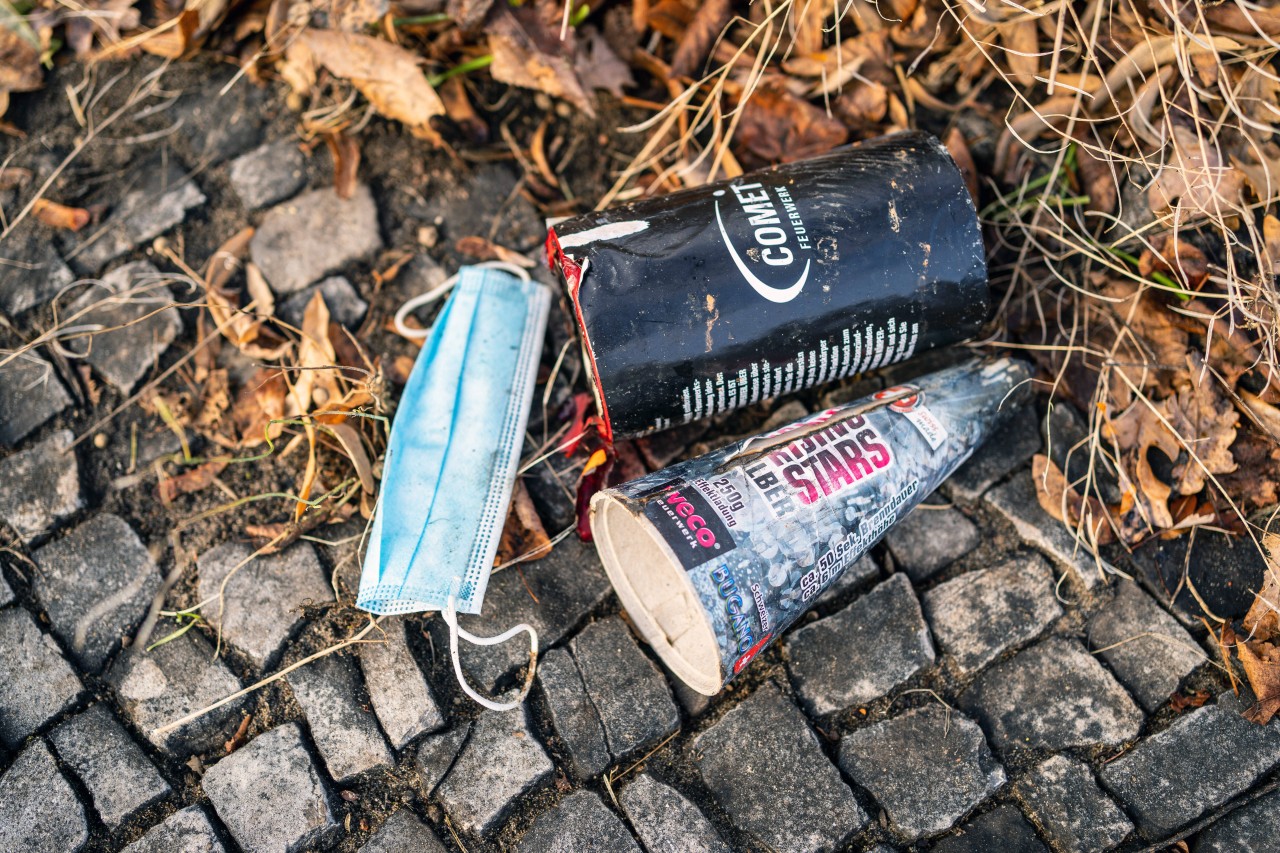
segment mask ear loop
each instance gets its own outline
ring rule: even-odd
[[[430,329],[414,329],[405,325],[405,320],[411,312],[438,299],[452,289],[457,282],[462,272],[458,271],[437,286],[404,302],[394,315],[393,323],[397,333],[406,338],[413,340],[425,339],[429,333]],[[528,271],[512,262],[493,260],[478,263],[470,266],[477,268],[500,269],[515,275],[525,282],[530,282]]]
[[[455,593],[451,592],[448,598],[446,608],[440,612],[449,629],[451,658],[457,679],[464,692],[472,699],[486,708],[495,711],[506,711],[513,710],[522,704],[530,691],[536,669],[538,650],[538,639],[536,631],[527,624],[521,623],[499,635],[487,638],[474,635],[458,626]],[[531,638],[528,671],[519,695],[511,702],[499,703],[478,694],[469,684],[461,668],[459,652],[459,637],[475,645],[489,646],[504,643],[522,631],[528,632]]]

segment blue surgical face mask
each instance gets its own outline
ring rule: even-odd
[[[496,268],[466,267],[429,333],[408,380],[392,428],[381,487],[363,567],[357,606],[380,615],[439,609],[449,625],[455,669],[466,693],[489,707],[500,707],[476,695],[464,681],[457,656],[457,636],[476,642],[499,642],[529,627],[520,625],[498,638],[475,638],[457,626],[456,613],[479,613],[509,507],[534,388],[550,302],[551,292],[516,268],[520,277]],[[447,284],[406,304],[397,315],[398,326],[409,309],[440,294]]]

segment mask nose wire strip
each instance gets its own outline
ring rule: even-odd
[[[486,708],[495,711],[506,711],[513,710],[521,705],[529,693],[535,673],[538,653],[538,640],[536,631],[527,624],[521,623],[494,637],[480,637],[469,633],[458,625],[456,607],[456,596],[451,593],[448,598],[446,608],[440,612],[449,629],[451,659],[458,682],[468,696]],[[522,631],[528,632],[531,638],[528,672],[519,695],[511,702],[499,703],[478,694],[469,684],[461,668],[459,652],[459,638],[476,645],[486,646],[502,644]]]
[[[449,291],[457,283],[460,273],[455,273],[439,285],[404,302],[396,312],[392,321],[397,333],[406,338],[414,340],[424,339],[429,335],[430,329],[415,329],[407,326],[404,321],[411,312],[438,299]],[[530,281],[529,273],[524,268],[507,261],[484,261],[470,266],[474,268],[488,268],[505,270],[526,282]]]

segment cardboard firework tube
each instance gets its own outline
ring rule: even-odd
[[[1001,422],[1030,395],[1028,367],[1011,359],[976,359],[907,385],[897,386],[844,406],[822,411],[773,432],[745,440],[595,495],[590,504],[592,532],[608,576],[637,628],[674,674],[698,692],[713,696],[755,656],[811,606],[817,596],[974,452]]]
[[[609,438],[633,437],[900,361],[925,350],[972,337],[987,317],[989,301],[984,249],[977,214],[961,174],[941,142],[927,134],[912,131],[849,146],[823,156],[563,221],[549,229],[548,260],[561,271],[574,307],[585,363]]]

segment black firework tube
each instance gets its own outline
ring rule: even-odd
[[[551,227],[547,241],[548,260],[561,271],[573,303],[587,369],[610,438],[633,437],[904,360],[921,351],[972,337],[987,317],[989,299],[984,251],[977,214],[961,174],[943,145],[931,135],[910,131],[849,146],[823,156],[563,221]]]
[[[675,675],[701,694],[714,695],[815,602],[815,598],[972,454],[1008,415],[1030,396],[1030,371],[1021,361],[980,358],[840,407],[821,411],[776,431],[740,442],[594,495],[590,509],[594,539],[610,580],[639,631]]]

